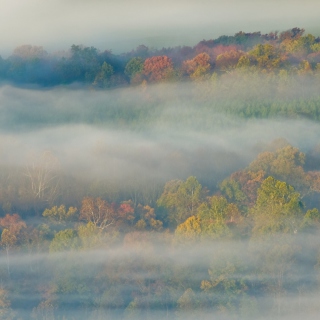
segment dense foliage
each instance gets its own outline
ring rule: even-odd
[[[93,86],[95,88],[105,88],[167,81],[198,80],[209,77],[213,74],[220,75],[236,71],[251,70],[258,70],[266,74],[275,73],[285,78],[294,74],[313,75],[319,73],[320,59],[320,39],[310,34],[304,35],[304,29],[295,28],[281,33],[275,32],[263,35],[259,32],[249,33],[240,32],[232,36],[224,36],[211,40],[203,40],[193,47],[180,47],[153,49],[140,44],[134,51],[117,55],[108,50],[100,52],[96,48],[79,45],[72,45],[69,51],[52,54],[47,53],[42,47],[29,45],[18,46],[7,59],[0,58],[0,79],[19,85],[29,85],[52,86],[68,84],[75,82]]]

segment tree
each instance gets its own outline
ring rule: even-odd
[[[49,248],[51,253],[52,252],[67,251],[78,248],[79,244],[79,240],[76,231],[72,229],[66,229],[61,231],[60,231],[56,234],[51,242]]]
[[[31,159],[31,163],[26,167],[25,175],[29,181],[30,187],[30,191],[34,200],[35,207],[42,204],[46,202],[52,205],[59,193],[59,174],[60,164],[58,159],[49,151],[45,151],[42,155],[38,157],[35,156]]]
[[[307,36],[303,36],[296,39],[287,39],[283,40],[280,46],[281,49],[285,51],[285,52],[295,56],[296,57],[301,59],[302,58],[313,51],[314,48],[315,38],[313,35],[309,34]]]
[[[9,299],[8,298],[8,292],[5,288],[1,287],[0,288],[0,315],[1,319],[6,320],[10,320],[14,318],[14,315],[10,307],[11,303]]]
[[[231,51],[226,52],[217,56],[216,63],[216,67],[223,71],[228,71],[235,68],[238,64],[241,57],[245,55],[244,54],[242,51],[231,50]],[[245,63],[244,62],[242,59],[241,65]]]
[[[285,58],[285,57],[280,55],[279,50],[274,46],[270,44],[258,44],[254,49],[249,52],[250,55],[256,59],[257,64],[259,68],[270,70],[274,69],[279,67]]]
[[[25,228],[26,228],[26,224],[21,218],[19,215],[19,214],[14,213],[16,214],[6,214],[5,217],[1,218],[0,219],[0,226],[5,229],[8,229],[11,233],[16,235],[16,236],[20,235],[21,231]]]
[[[77,208],[71,207],[70,206],[68,210],[67,211],[65,205],[60,205],[62,206],[55,206],[50,209],[45,209],[45,210],[42,215],[50,220],[51,223],[57,224],[64,225],[68,222],[73,221],[77,212]]]
[[[246,55],[242,55],[239,59],[237,64],[236,67],[238,69],[246,69],[250,66],[251,62],[249,57]]]
[[[8,274],[10,277],[10,250],[21,240],[21,236],[22,230],[26,228],[26,226],[25,222],[21,220],[20,216],[17,214],[12,214],[14,215],[7,214],[5,217],[0,219],[0,225],[3,229],[1,236],[1,245],[6,249],[7,269]]]
[[[93,86],[102,88],[106,88],[110,86],[111,84],[111,77],[114,73],[114,70],[112,66],[106,62],[105,61],[102,65],[100,70],[95,77],[93,84]]]
[[[85,47],[81,45],[71,45],[71,57],[72,58],[68,59],[66,67],[64,71],[67,73],[68,82],[75,81],[83,81],[91,83],[94,81],[95,77],[99,71],[101,67],[101,63],[99,61],[98,52],[96,48],[92,47]]]
[[[304,215],[300,195],[294,188],[285,182],[277,180],[270,175],[261,185],[258,191],[258,195],[256,203],[251,212],[253,220],[252,238],[250,244],[252,254],[255,258],[256,262],[257,273],[265,283],[266,288],[273,294],[275,309],[278,316],[285,311],[283,303],[283,297],[289,289],[292,291],[292,285],[300,286],[302,282],[293,284],[293,280],[297,278],[295,260],[298,259],[304,260],[306,256],[312,261],[313,258],[309,255],[314,249],[308,234],[316,231],[319,226],[319,213],[317,209],[309,210]],[[303,238],[298,236],[303,231]]]
[[[82,207],[81,207],[79,219],[87,222],[91,222],[95,227],[103,230],[115,223],[115,206],[100,198],[95,198],[85,197],[82,201]]]
[[[1,238],[1,245],[5,248],[6,252],[6,259],[8,276],[10,276],[10,260],[9,253],[12,247],[14,247],[17,242],[17,237],[11,232],[7,229],[5,229],[2,231]]]
[[[163,225],[162,221],[156,219],[155,210],[149,206],[148,205],[146,206],[138,205],[137,210],[138,214],[140,215],[140,219],[138,221],[135,225],[135,227],[139,230],[144,230],[148,228],[149,229],[157,231],[161,231],[163,227]]]
[[[176,237],[181,240],[182,243],[186,243],[184,242],[189,241],[195,242],[201,239],[202,230],[202,226],[201,221],[198,217],[194,216],[191,216],[184,222],[177,226],[175,233]]]
[[[306,188],[307,184],[306,179],[306,174],[304,171],[303,166],[305,162],[305,154],[298,149],[290,145],[278,148],[274,151],[267,151],[259,154],[255,160],[249,165],[249,170],[254,171],[252,172],[264,171],[266,177],[270,175],[278,179],[285,181],[294,186],[298,188],[302,191]]]
[[[202,227],[203,235],[205,237],[216,239],[229,237],[233,236],[230,227],[238,224],[241,220],[241,216],[237,206],[231,203],[228,203],[227,199],[221,196],[213,196],[206,201],[199,207],[197,217],[200,219]]]
[[[168,210],[168,220],[171,225],[175,226],[183,222],[188,218],[196,214],[198,208],[202,201],[204,197],[206,192],[198,181],[194,176],[190,176],[185,182],[178,180],[169,181],[164,187],[164,191],[160,197],[157,202],[158,206],[163,207]]]
[[[134,219],[133,212],[134,214],[134,210],[130,202],[123,202],[118,206],[114,203],[110,204],[105,200],[98,198],[85,197],[82,201],[82,207],[81,207],[79,219],[87,222],[91,222],[96,228],[103,230],[107,228],[112,226],[117,229],[121,228],[125,228],[127,223],[131,223]]]
[[[236,204],[240,208],[243,213],[247,213],[248,208],[252,207],[255,203],[257,196],[257,191],[265,177],[265,172],[262,170],[257,171],[257,172],[249,170],[243,170],[232,173],[230,177],[222,181],[219,187],[224,196],[228,199],[228,201]]]
[[[19,57],[23,59],[42,58],[44,58],[48,56],[48,53],[44,50],[42,46],[23,45],[14,49],[13,54],[13,56]]]
[[[285,31],[281,33],[280,34],[279,39],[280,37],[280,41],[282,41],[286,39],[297,39],[301,37],[304,34],[305,30],[296,27]]]
[[[197,79],[201,78],[208,73],[211,68],[210,60],[210,56],[206,53],[201,53],[194,57],[193,59],[184,61],[183,64],[182,69],[189,75],[191,79]]]
[[[85,249],[89,249],[98,247],[103,243],[103,239],[102,230],[98,228],[90,221],[87,224],[78,226],[78,231],[77,231],[79,239],[81,243],[81,247]]]
[[[237,314],[237,317],[241,311],[241,304],[247,297],[247,292],[249,288],[249,284],[246,277],[248,258],[245,252],[234,252],[233,249],[223,246],[222,249],[216,250],[213,257],[208,270],[209,279],[201,281],[200,287],[205,295],[205,300],[207,300],[208,307],[213,307],[222,318],[229,319],[233,318],[232,315]]]
[[[124,73],[131,78],[132,78],[137,74],[143,73],[142,72],[144,68],[144,60],[140,57],[135,57],[131,59],[130,59],[126,65]]]
[[[178,240],[181,240],[181,242],[190,241],[206,240],[231,238],[233,235],[234,227],[237,227],[242,220],[241,215],[236,205],[229,203],[223,196],[212,196],[200,205],[197,210],[197,214],[188,218],[185,222],[181,223],[176,229],[175,234]]]
[[[303,218],[302,211],[302,204],[300,198],[300,194],[294,190],[294,188],[286,183],[269,176],[261,185],[258,191],[258,195],[256,203],[252,211],[254,221],[253,236],[257,236],[267,234],[274,234],[279,232],[292,234],[297,233],[298,230]]]
[[[145,77],[143,73],[144,67],[144,59],[140,57],[135,57],[131,59],[130,59],[126,65],[124,73],[130,78],[130,83],[133,85],[138,85],[145,81]]]
[[[169,57],[165,56],[154,56],[150,58],[149,58],[144,61],[144,65],[143,72],[144,74],[150,82],[157,82],[169,79],[172,76],[173,72],[173,66],[172,61]]]

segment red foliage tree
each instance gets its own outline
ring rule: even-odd
[[[6,214],[6,216],[2,218],[0,218],[0,226],[4,229],[11,231],[9,232],[15,235],[18,235],[23,228],[26,228],[26,224],[25,223],[18,214],[14,214],[10,215],[11,214]]]
[[[143,72],[150,82],[156,82],[164,80],[168,78],[172,72],[173,71],[173,67],[172,60],[166,56],[155,56],[145,60]]]
[[[230,69],[235,68],[241,56],[242,56],[245,54],[241,51],[235,50],[231,50],[217,56],[216,65],[218,68],[225,71]]]
[[[182,66],[183,72],[187,73],[192,78],[197,78],[205,74],[209,71],[211,67],[210,62],[210,56],[206,53],[201,53],[194,57],[193,59],[184,61]]]

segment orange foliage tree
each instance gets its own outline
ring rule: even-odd
[[[17,214],[6,214],[6,216],[0,219],[0,226],[3,228],[1,236],[1,246],[5,248],[6,252],[7,268],[8,275],[10,276],[10,264],[9,253],[12,247],[13,247],[21,240],[21,236],[22,230],[27,227],[26,226],[25,222],[21,220],[20,216]]]
[[[228,51],[217,56],[216,63],[216,67],[217,67],[221,70],[226,71],[230,69],[234,68],[237,66],[239,59],[245,54],[241,51],[235,50],[230,50],[232,51]]]
[[[210,56],[206,53],[201,53],[194,57],[193,59],[184,61],[183,64],[182,68],[184,72],[188,74],[192,79],[196,79],[204,75],[209,71],[211,67],[210,62]]]
[[[150,82],[156,82],[168,79],[172,74],[173,70],[173,66],[172,61],[169,57],[165,56],[154,56],[145,60],[144,65],[143,72],[144,74]]]

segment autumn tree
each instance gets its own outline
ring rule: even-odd
[[[212,196],[205,201],[198,207],[196,215],[190,217],[176,228],[175,234],[178,241],[180,242],[200,240],[224,239],[233,237],[236,234],[235,229],[243,219],[241,216],[240,212],[236,205],[228,202],[223,196]]]
[[[157,82],[169,79],[172,76],[173,72],[173,65],[171,59],[166,56],[154,56],[150,58],[147,58],[144,62],[143,72],[144,74],[150,82]]]
[[[257,191],[265,177],[265,172],[262,170],[256,171],[246,170],[243,170],[232,173],[230,177],[222,181],[219,186],[222,193],[227,198],[229,202],[235,203],[240,208],[243,213],[246,213],[248,209],[254,205],[257,197]]]
[[[25,223],[20,217],[18,214],[7,214],[6,216],[0,219],[0,226],[2,227],[1,240],[1,246],[4,247],[5,251],[6,251],[7,267],[8,274],[10,277],[10,253],[11,249],[19,243],[22,239],[22,231],[26,228],[26,224]]]
[[[281,32],[279,36],[280,41],[282,41],[286,39],[297,39],[299,38],[304,34],[305,30],[300,28],[294,27],[296,28],[294,28]]]
[[[205,189],[203,189],[201,185],[195,177],[191,176],[184,182],[180,180],[175,180],[167,182],[164,188],[164,191],[160,197],[157,202],[158,206],[162,207],[168,210],[168,219],[170,224],[174,226],[181,223],[187,219],[187,218],[196,214],[197,210],[203,199],[206,193]]]
[[[283,311],[282,300],[294,274],[294,259],[299,254],[300,248],[298,244],[296,235],[300,233],[302,224],[304,217],[300,195],[294,188],[285,182],[277,180],[270,176],[261,185],[258,191],[258,197],[255,205],[252,210],[252,215],[254,223],[252,231],[252,236],[251,247],[252,253],[256,260],[256,267],[259,275],[262,279],[266,276],[272,275],[267,284],[267,288],[274,296],[274,304],[278,317]]]
[[[259,68],[263,69],[270,70],[277,68],[278,68],[285,59],[285,57],[281,55],[278,49],[274,46],[270,44],[258,44],[257,46],[252,49],[249,53],[252,57],[254,57]]]
[[[253,218],[254,220],[253,235],[273,234],[279,232],[293,234],[297,232],[301,223],[303,217],[302,212],[302,204],[299,193],[294,190],[294,188],[285,182],[277,180],[270,176],[261,184],[261,186],[258,191],[258,195],[256,203],[252,211]]]
[[[232,50],[227,52],[226,52],[217,56],[216,60],[216,64],[215,66],[219,69],[223,71],[228,71],[234,68],[238,65],[239,59],[245,54],[241,51]]]
[[[249,170],[256,172],[261,171],[261,170],[265,172],[265,176],[273,176],[277,179],[285,181],[302,191],[306,188],[306,175],[303,168],[305,161],[305,155],[299,149],[289,145],[279,148],[274,151],[267,151],[260,153],[257,157],[249,166]]]
[[[139,230],[152,229],[150,230],[160,231],[163,227],[163,222],[160,220],[156,219],[156,216],[154,208],[149,207],[151,206],[146,205],[146,206],[138,205],[137,210],[137,211],[140,217],[140,219],[136,222],[135,227]]]
[[[184,72],[185,72],[189,75],[191,79],[198,79],[202,77],[206,74],[207,74],[211,67],[210,60],[210,56],[206,53],[201,53],[194,57],[193,59],[184,61],[183,64],[182,68]]]
[[[104,229],[111,225],[115,223],[115,207],[113,204],[109,204],[106,200],[102,200],[101,198],[95,198],[85,197],[82,201],[82,206],[81,206],[79,219],[87,222],[91,222],[96,228]]]
[[[246,70],[251,64],[250,58],[246,55],[241,55],[243,56],[239,57],[238,64],[237,62],[236,68],[242,70]]]
[[[9,292],[4,287],[0,287],[0,315],[1,319],[8,320],[14,319],[14,313],[10,307],[11,303],[8,296],[9,296]]]
[[[103,230],[111,226],[118,228],[122,226],[126,223],[130,223],[134,218],[134,210],[131,204],[127,202],[123,202],[118,206],[114,203],[109,203],[105,200],[98,198],[85,197],[82,201],[82,207],[81,207],[79,219],[87,222],[91,222],[96,228]]]
[[[86,224],[82,224],[78,226],[77,232],[79,239],[80,244],[82,249],[90,249],[99,247],[106,242],[106,234],[103,234],[101,229],[100,229],[93,224],[94,223],[90,221]],[[108,233],[108,237],[112,234]],[[107,239],[110,240],[110,237]]]
[[[40,58],[44,58],[48,56],[48,53],[44,50],[45,49],[41,46],[23,45],[14,49],[13,54],[13,56],[19,57],[25,59]]]
[[[75,219],[75,216],[77,212],[77,208],[73,207],[69,207],[68,211],[65,206],[66,205],[60,205],[59,207],[55,206],[50,209],[45,209],[45,210],[42,215],[47,218],[52,223],[60,225],[65,225],[69,222]]]
[[[191,216],[182,223],[178,225],[175,231],[175,235],[178,242],[183,243],[181,244],[188,243],[189,241],[193,242],[201,240],[202,232],[203,234],[202,225],[202,221],[196,216]]]
[[[232,230],[233,226],[237,226],[241,222],[242,218],[239,210],[236,205],[232,203],[228,203],[227,199],[221,196],[212,196],[198,208],[198,212],[197,216],[201,221],[204,237],[217,238],[228,237],[232,237]]]

